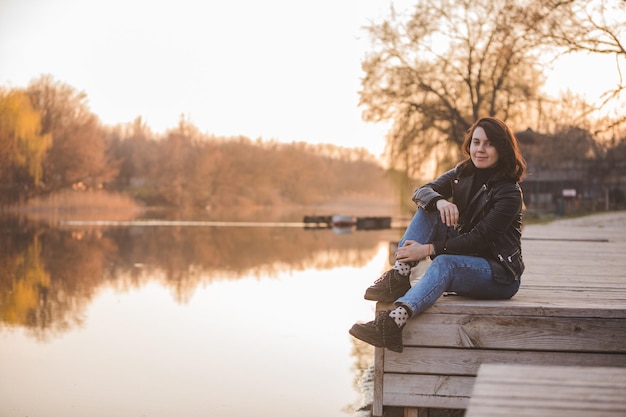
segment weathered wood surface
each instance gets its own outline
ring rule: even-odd
[[[550,224],[527,226],[524,231],[523,254],[527,266],[519,293],[511,300],[476,300],[455,296],[445,296],[423,314],[411,320],[404,331],[405,351],[400,354],[376,348],[373,415],[382,415],[383,405],[414,407],[466,408],[479,366],[484,363],[570,366],[579,365],[602,367],[626,367],[626,213],[621,212],[555,222]],[[378,304],[377,309],[388,309],[390,305]]]
[[[484,364],[479,370],[466,413],[466,417],[560,417],[564,416],[573,417],[621,417],[626,415],[626,368],[609,368],[603,367],[504,365]]]
[[[513,363],[521,365],[534,365],[551,364],[563,366],[579,366],[581,357],[579,352],[552,351],[548,352],[534,351],[518,351],[512,352],[504,350],[475,349],[435,348],[409,347],[402,353],[387,351],[385,355],[385,372],[401,374],[408,373],[442,374],[456,376],[475,376],[481,364],[485,363],[502,364]],[[626,367],[626,355],[607,353],[585,354],[585,366],[609,366]]]

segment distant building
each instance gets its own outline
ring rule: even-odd
[[[569,132],[555,136],[540,134],[529,129],[515,134],[528,165],[527,175],[521,184],[527,210],[531,213],[549,213],[562,214],[585,210],[599,210],[608,207],[608,192],[611,186],[608,182],[612,176],[603,160],[603,155],[589,133],[578,129],[573,129]],[[622,166],[621,175],[625,175],[626,166]],[[619,179],[610,181],[619,183]]]

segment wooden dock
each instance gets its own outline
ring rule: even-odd
[[[506,365],[484,364],[480,368],[469,403],[466,417],[595,417],[622,417],[626,415],[626,367],[552,366]]]
[[[426,416],[430,408],[467,409],[478,370],[482,364],[511,364],[561,366],[626,367],[626,213],[608,213],[578,219],[557,221],[546,225],[530,225],[524,229],[523,252],[527,267],[519,293],[512,300],[490,301],[473,300],[455,296],[445,296],[422,315],[409,321],[404,332],[405,348],[403,354],[376,347],[375,354],[373,416],[381,416],[385,406],[405,407],[405,416]],[[390,305],[378,304],[377,309],[388,309]]]

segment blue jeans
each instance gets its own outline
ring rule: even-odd
[[[459,295],[479,299],[507,299],[513,297],[519,289],[520,280],[506,286],[493,280],[491,267],[488,261],[484,258],[473,256],[444,254],[436,256],[421,279],[417,281],[405,295],[396,300],[395,304],[408,307],[412,316],[419,314],[435,303],[438,298],[445,292],[453,292]],[[452,227],[448,227],[442,222],[438,211],[429,213],[422,209],[418,209],[399,243],[400,247],[407,240],[414,240],[420,243],[427,243],[457,236],[457,231]]]

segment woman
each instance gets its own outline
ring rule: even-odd
[[[415,191],[413,198],[418,208],[399,244],[394,267],[385,273],[366,290],[365,299],[395,303],[395,309],[377,312],[375,320],[362,324],[357,323],[350,330],[351,335],[370,344],[399,352],[403,350],[402,331],[407,320],[418,315],[432,305],[445,292],[454,292],[459,295],[480,299],[507,299],[513,297],[519,288],[524,265],[521,252],[522,211],[523,199],[519,183],[525,174],[526,164],[519,150],[518,142],[510,128],[499,119],[489,117],[480,119],[468,130],[462,148],[466,158],[453,169]],[[433,261],[418,282],[411,287],[409,278],[412,267],[429,256]]]

